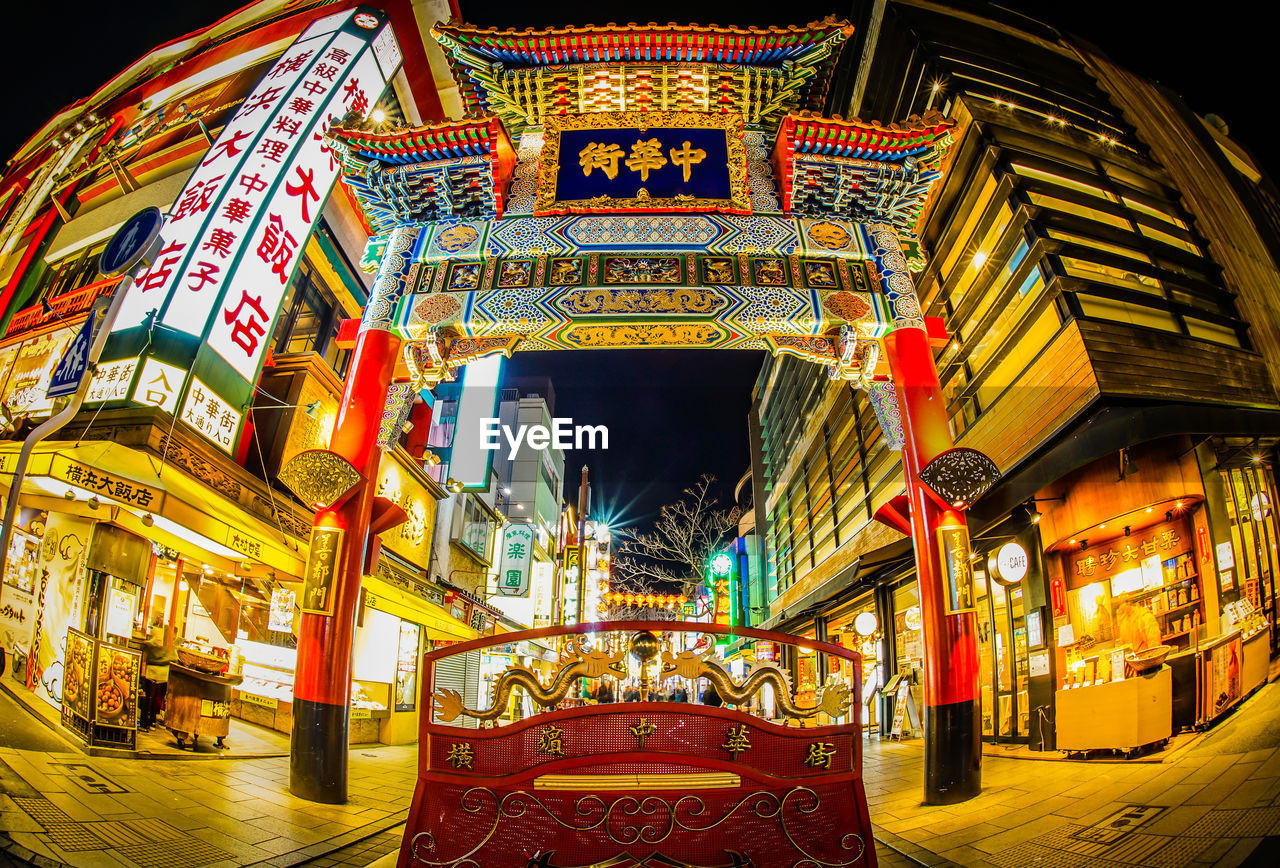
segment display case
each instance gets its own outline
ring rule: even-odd
[[[297,663],[297,649],[248,641],[244,641],[239,648],[244,655],[243,680],[232,694],[231,716],[282,732],[291,732],[294,674]],[[363,743],[378,741],[378,722],[390,714],[392,684],[388,682],[353,679],[351,683],[350,742]]]

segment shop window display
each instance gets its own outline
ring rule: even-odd
[[[924,708],[922,695],[923,645],[922,624],[917,583],[914,577],[893,590],[894,644],[897,674],[909,680],[912,695],[917,708]]]
[[[882,632],[874,600],[869,598],[845,613],[837,614],[830,619],[827,626],[828,641],[859,653],[862,658],[862,690],[860,700],[863,707],[863,724],[869,728],[874,728],[878,723],[877,707],[874,699],[881,685],[881,667],[880,652]],[[838,658],[832,657],[829,662],[833,668],[832,675],[852,677],[842,669],[846,664]]]
[[[1152,651],[1162,646],[1187,647],[1190,637],[1203,621],[1202,592],[1194,555],[1192,527],[1184,515],[1066,556],[1069,632],[1059,635],[1059,646],[1067,646],[1065,686],[1102,683],[1125,678],[1125,657]]]
[[[1269,469],[1256,462],[1256,466],[1232,469],[1223,473],[1227,493],[1226,508],[1230,526],[1231,540],[1230,551],[1220,550],[1218,554],[1219,579],[1223,592],[1236,592],[1240,600],[1248,600],[1254,610],[1260,613],[1265,621],[1272,623],[1277,621],[1274,607],[1276,571],[1280,566],[1280,554],[1275,511],[1275,493],[1269,479]]]

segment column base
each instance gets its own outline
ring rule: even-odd
[[[347,760],[349,729],[349,707],[300,699],[295,697],[293,701],[293,728],[291,736],[290,775],[290,793],[301,798],[325,804],[344,804],[348,801],[347,784]]]
[[[981,791],[981,748],[980,707],[977,699],[958,703],[925,707],[925,804],[934,805],[956,804],[977,796]]]

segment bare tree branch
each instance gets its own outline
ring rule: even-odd
[[[633,528],[620,532],[622,541],[616,550],[612,568],[611,589],[625,593],[652,593],[655,587],[674,588],[692,602],[710,557],[719,550],[736,527],[739,516],[738,508],[722,509],[712,491],[717,478],[703,473],[697,484],[685,490],[680,499],[662,507],[650,531],[642,532]]]

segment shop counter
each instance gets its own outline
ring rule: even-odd
[[[1082,751],[1099,749],[1130,750],[1168,739],[1171,735],[1172,674],[1168,667],[1163,667],[1154,673],[1101,684],[1056,690],[1057,749],[1069,751]]]
[[[170,664],[165,725],[177,740],[179,747],[183,747],[188,737],[194,743],[201,734],[214,737],[220,747],[229,732],[232,687],[239,684],[242,679],[239,675],[228,676],[211,674],[177,664]]]

